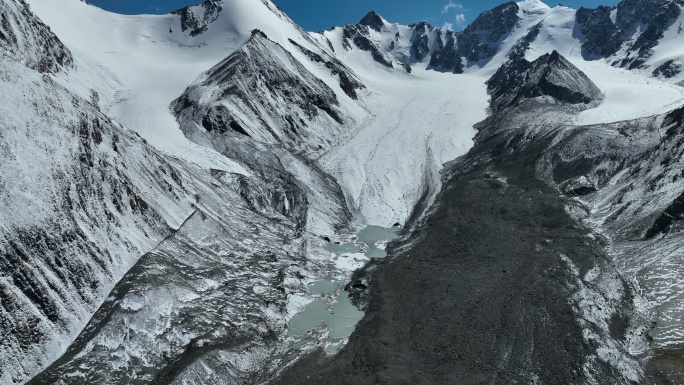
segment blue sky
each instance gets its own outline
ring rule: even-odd
[[[462,29],[482,12],[504,2],[499,0],[354,0],[271,0],[306,30],[317,31],[348,23],[357,23],[369,10],[375,10],[389,21],[409,24],[425,20],[438,27],[448,25],[457,30]],[[201,0],[89,0],[92,4],[114,12],[127,14],[150,13],[164,13],[201,2]],[[574,8],[585,7],[595,7],[599,5],[616,5],[619,0],[570,0],[554,1],[546,0],[547,5],[554,6],[560,3]]]

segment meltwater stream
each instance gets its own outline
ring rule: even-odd
[[[295,339],[294,348],[298,349],[310,342],[320,341],[325,347],[326,354],[335,354],[345,343],[364,314],[355,307],[349,299],[349,294],[343,290],[344,282],[333,280],[324,280],[309,284],[309,291],[320,298],[310,303],[290,320],[287,334]],[[398,236],[399,227],[385,228],[370,225],[358,233],[355,241],[341,244],[332,243],[325,248],[333,254],[334,261],[362,256],[368,259],[386,257],[385,244]]]

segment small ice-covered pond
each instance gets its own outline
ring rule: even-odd
[[[300,312],[291,319],[288,328],[288,335],[295,339],[293,348],[298,349],[307,343],[317,341],[322,342],[328,354],[334,354],[343,346],[364,314],[351,303],[348,293],[343,290],[345,282],[333,280],[324,280],[311,283],[308,288],[311,294],[320,298],[310,303]],[[385,244],[398,236],[399,227],[385,228],[370,225],[358,233],[356,239],[346,243],[331,243],[325,248],[332,253],[332,258],[337,262],[341,262],[356,255],[363,254],[367,259],[380,258],[386,257]]]

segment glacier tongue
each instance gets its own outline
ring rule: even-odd
[[[383,226],[406,222],[418,202],[429,203],[441,186],[439,171],[443,164],[467,152],[472,145],[473,125],[486,116],[487,95],[483,77],[476,75],[466,75],[456,78],[449,74],[428,71],[424,69],[414,69],[413,74],[391,73],[378,75],[364,74],[364,81],[373,91],[360,98],[369,112],[367,117],[342,145],[332,149],[320,159],[321,164],[340,182],[347,197],[347,202],[352,212],[369,224]]]

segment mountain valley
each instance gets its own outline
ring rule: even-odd
[[[358,22],[319,32],[305,32],[269,0],[212,0],[165,15],[117,15],[77,0],[0,0],[0,110],[0,384],[679,384],[684,383],[683,203],[684,97],[682,2],[678,0],[624,0],[616,7],[581,8],[551,7],[538,0],[511,1],[485,12],[459,33],[427,24],[395,25],[372,10]],[[321,299],[335,310],[342,295],[365,314],[348,337],[334,338],[324,323],[299,342],[288,333],[291,319]],[[365,230],[398,232],[398,238],[362,239]]]

